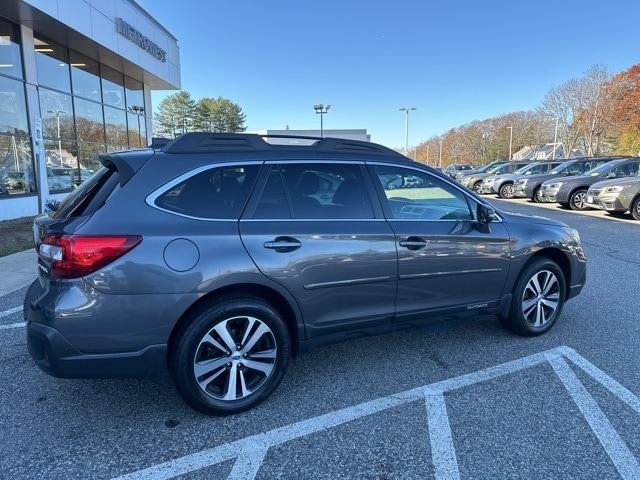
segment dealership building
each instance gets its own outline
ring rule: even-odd
[[[60,199],[100,167],[97,157],[100,153],[148,146],[152,133],[151,90],[180,89],[180,57],[177,39],[134,0],[0,0],[0,220],[34,215],[43,210],[48,201]]]

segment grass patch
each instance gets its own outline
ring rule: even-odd
[[[32,226],[34,217],[24,217],[19,219],[0,221],[0,257],[28,249],[33,247],[33,241]]]

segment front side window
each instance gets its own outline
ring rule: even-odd
[[[259,165],[243,166],[239,165],[213,168],[198,173],[180,182],[163,193],[155,201],[156,206],[169,211],[188,216],[212,219],[238,219],[250,193],[259,170]]]
[[[360,165],[354,164],[323,163],[283,164],[280,167],[292,208],[292,218],[297,219],[371,219],[375,217]]]
[[[454,187],[439,179],[425,172],[400,167],[384,166],[375,166],[375,172],[384,191],[390,213],[393,219],[426,220],[473,220],[465,195]]]
[[[638,171],[639,163],[626,163],[617,167],[616,167],[611,170],[611,176],[619,177],[636,176],[638,175]]]

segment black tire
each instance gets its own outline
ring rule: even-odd
[[[42,288],[38,279],[32,282],[32,283],[27,290],[23,303],[23,317],[26,322],[27,317],[31,304],[42,290]]]
[[[570,207],[569,203],[563,202],[558,202],[561,207],[561,208],[566,209],[570,209]]]
[[[483,181],[478,181],[473,184],[472,188],[476,193],[480,194],[480,190],[479,192],[482,182]]]
[[[640,196],[638,196],[631,202],[630,211],[632,217],[636,220],[640,221]]]
[[[536,187],[533,192],[532,197],[532,201],[535,203],[542,203],[542,198],[540,197],[541,187]]]
[[[561,313],[566,297],[566,282],[561,268],[553,261],[544,257],[540,257],[532,260],[525,266],[518,279],[514,287],[512,300],[509,313],[507,317],[500,317],[501,321],[506,328],[522,336],[535,336],[540,335],[548,331],[556,322]],[[558,306],[549,319],[543,326],[534,326],[526,319],[523,310],[523,301],[527,285],[534,275],[544,271],[550,271],[555,275],[557,280]]]
[[[500,188],[498,192],[498,197],[506,199],[510,199],[514,198],[514,192],[513,190],[514,186],[512,182],[508,182],[500,186]]]
[[[579,211],[584,211],[590,209],[585,203],[586,199],[587,191],[588,190],[580,188],[571,193],[569,200],[569,209]]]
[[[176,334],[169,351],[169,370],[178,391],[182,397],[192,408],[209,415],[227,415],[237,413],[254,407],[266,399],[276,388],[285,374],[291,354],[290,336],[286,325],[279,312],[267,302],[259,298],[248,296],[236,296],[219,298],[190,315]],[[266,325],[271,330],[277,351],[271,372],[255,391],[242,398],[235,400],[218,399],[202,390],[197,381],[194,371],[194,361],[201,341],[206,334],[212,331],[213,327],[226,319],[245,316],[254,317]],[[227,374],[223,371],[221,378]]]

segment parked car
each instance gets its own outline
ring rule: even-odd
[[[309,146],[271,145],[256,134],[187,133],[160,149],[100,155],[104,167],[67,197],[52,215],[38,217],[33,225],[40,274],[25,296],[28,352],[42,370],[57,377],[164,377],[167,371],[183,398],[193,407],[208,414],[228,414],[251,408],[268,397],[283,378],[290,356],[326,343],[427,323],[473,312],[498,315],[507,327],[522,335],[541,335],[556,323],[566,300],[580,293],[584,285],[586,261],[577,231],[555,220],[499,212],[481,198],[443,174],[381,145],[326,137]],[[388,178],[400,178],[401,187],[385,188]]]
[[[507,173],[511,173],[526,164],[526,162],[518,165],[517,167],[513,165],[513,162],[504,162],[494,166],[480,173],[474,173],[465,176],[460,179],[461,184],[477,193],[481,193],[482,182],[486,178],[495,175],[501,175]]]
[[[587,192],[590,186],[604,179],[619,178],[632,176],[636,176],[637,171],[640,166],[640,158],[632,158],[628,159],[620,159],[607,162],[587,172],[583,175],[550,180],[544,182],[541,191],[541,196],[545,201],[556,202],[565,208],[569,208],[573,210],[586,210],[591,207],[587,204]]]
[[[473,170],[473,169],[472,165],[468,164],[449,164],[443,171],[451,177],[455,179],[454,175],[459,172],[465,171],[469,171]]]
[[[505,160],[497,160],[499,161],[494,161],[488,164],[480,166],[471,170],[465,170],[457,172],[454,174],[453,178],[457,180],[457,181],[461,181],[464,177],[469,175],[476,174],[484,173],[488,171],[496,166],[508,162]]]
[[[489,175],[484,176],[480,185],[475,191],[481,194],[488,194],[492,193],[493,184],[500,176],[511,174],[520,169],[530,164],[530,161],[510,161],[497,167],[496,169],[489,172]]]
[[[561,164],[563,162],[551,162],[546,161],[542,162],[533,162],[522,167],[511,174],[506,174],[494,177],[491,183],[489,181],[492,177],[485,179],[485,183],[490,186],[490,193],[496,193],[501,198],[509,199],[514,197],[514,183],[519,180],[528,178],[531,175],[537,175],[547,173]]]
[[[587,196],[587,205],[592,208],[601,209],[613,214],[621,214],[629,212],[635,220],[640,220],[640,177],[640,168],[633,177],[607,180],[595,183],[588,189]]]
[[[588,171],[598,166],[617,158],[579,158],[568,160],[558,166],[546,174],[531,175],[514,182],[514,196],[517,198],[528,198],[536,202],[546,202],[550,201],[544,194],[542,184],[548,180],[560,177],[582,175]]]

